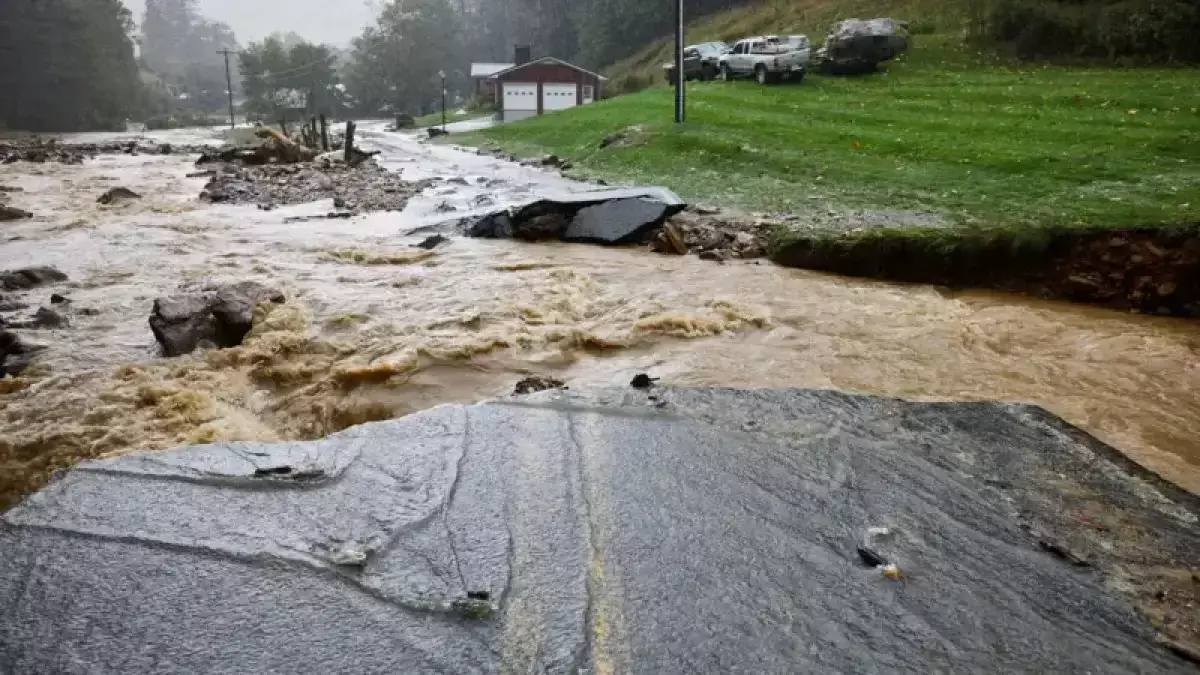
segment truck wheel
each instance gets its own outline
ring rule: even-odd
[[[772,78],[766,67],[760,63],[755,68],[756,79],[760,85],[766,85],[771,83]]]
[[[727,64],[721,64],[719,73],[722,80],[728,82],[733,80],[733,77]]]

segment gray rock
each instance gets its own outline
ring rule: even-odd
[[[173,357],[186,354],[207,343],[220,348],[239,346],[252,327],[255,309],[260,304],[268,302],[283,303],[286,296],[280,291],[251,280],[217,286],[211,294],[194,294],[159,298],[155,300],[149,322],[156,339],[161,346],[164,356]]]
[[[253,281],[247,281],[219,286],[209,308],[215,321],[216,342],[219,347],[232,347],[240,345],[252,326],[255,308],[264,302],[282,303],[286,300],[284,294],[278,290]]]
[[[83,463],[0,518],[0,666],[11,673],[300,673],[361,672],[756,672],[923,672],[1186,673],[1191,666],[1154,642],[1153,628],[1103,577],[1104,548],[1093,572],[1043,551],[1024,525],[1034,518],[1040,531],[1079,530],[1067,513],[1080,504],[1111,510],[1130,530],[1140,564],[1183,568],[1200,553],[1195,500],[1134,469],[1115,452],[1037,408],[1016,405],[912,403],[826,391],[624,390],[587,395],[555,391],[495,404],[441,406],[406,418],[356,427],[317,442],[204,446]],[[880,547],[907,579],[888,579],[857,554],[865,531],[885,526],[891,535]],[[663,410],[649,404],[651,394],[672,404]]]
[[[122,201],[132,199],[141,199],[140,195],[125,187],[116,187],[108,190],[97,199],[97,202],[104,205],[110,205]]]
[[[0,204],[0,222],[4,222],[32,218],[32,213],[18,208],[2,204]]]
[[[675,210],[672,206],[658,201],[636,198],[614,200],[583,208],[577,212],[563,235],[563,240],[575,242],[611,244],[627,244],[647,241],[650,237]]]
[[[67,275],[53,267],[45,266],[39,266],[12,270],[0,271],[0,289],[12,291],[17,290],[26,290],[64,281],[68,279]]]
[[[36,312],[32,321],[29,327],[42,328],[63,328],[69,326],[69,322],[67,318],[55,310],[47,307],[40,307]]]
[[[36,355],[45,348],[43,346],[31,344],[24,341],[15,333],[8,331],[0,331],[0,378],[7,376],[17,376],[27,369]],[[5,662],[0,654],[0,663]]]
[[[501,211],[474,218],[463,219],[459,224],[458,229],[466,236],[480,238],[508,238],[512,236],[512,219],[507,211]]]
[[[442,244],[450,241],[449,238],[439,234],[435,234],[425,238],[424,240],[414,245],[415,246],[427,250],[431,250]]]
[[[211,298],[201,295],[186,295],[155,299],[149,324],[156,340],[160,344],[164,357],[176,357],[192,352],[203,343],[216,343],[216,323],[210,308]]]

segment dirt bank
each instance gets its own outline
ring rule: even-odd
[[[1060,299],[1166,316],[1200,318],[1200,225],[1178,228],[963,231],[956,228],[861,228],[840,232],[790,225],[776,227],[769,257],[781,265],[864,277],[959,287],[992,288],[1019,292],[1047,299]]]

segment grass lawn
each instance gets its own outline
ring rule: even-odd
[[[556,154],[571,159],[577,172],[592,177],[667,185],[693,201],[757,210],[795,212],[860,209],[937,211],[956,223],[974,226],[1137,226],[1200,223],[1200,69],[1123,69],[1039,66],[1009,63],[937,36],[917,36],[912,53],[874,76],[852,78],[810,76],[803,84],[762,87],[753,82],[693,84],[689,90],[689,121],[680,127],[672,123],[673,91],[665,85],[580,108],[453,137],[455,144],[497,146],[520,155]],[[635,126],[644,128],[644,146],[600,148],[605,135]]]

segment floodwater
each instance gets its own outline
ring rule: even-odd
[[[284,223],[287,216],[325,213],[328,202],[274,210],[202,204],[195,199],[205,179],[184,177],[193,167],[184,156],[102,156],[80,167],[19,164],[0,167],[0,184],[23,187],[10,201],[39,217],[0,228],[0,269],[46,264],[68,273],[71,328],[25,333],[50,349],[27,378],[0,386],[0,458],[6,471],[32,470],[47,452],[58,466],[73,459],[199,442],[314,438],[363,421],[399,416],[445,402],[465,402],[506,395],[524,374],[553,374],[575,387],[625,385],[635,372],[649,372],[676,386],[787,387],[833,388],[921,400],[1000,400],[1041,404],[1191,491],[1200,491],[1200,400],[1196,399],[1200,324],[991,293],[947,293],[928,286],[891,284],[775,267],[764,261],[720,264],[629,249],[457,239],[427,254],[410,246],[422,237],[412,229],[525,197],[538,187],[586,188],[539,171],[381,131],[382,124],[363,124],[363,143],[382,149],[382,163],[410,178],[465,178],[468,185],[440,182],[402,213]],[[246,278],[278,285],[292,301],[263,316],[243,347],[167,360],[159,358],[146,320],[155,296]],[[143,201],[100,207],[95,196],[119,183],[147,196]],[[169,143],[200,140],[175,132],[160,137]],[[52,290],[32,291],[33,310]]]

